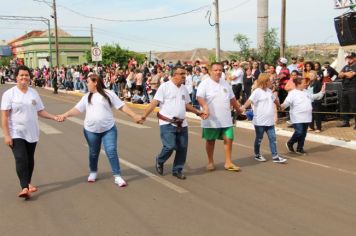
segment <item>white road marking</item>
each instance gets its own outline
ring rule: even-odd
[[[135,170],[140,173],[165,186],[174,191],[175,191],[180,194],[187,193],[189,192],[187,190],[172,183],[150,172],[132,163],[127,161],[122,158],[119,159],[120,163],[130,168]],[[105,155],[105,151],[101,149],[101,153]]]
[[[39,121],[39,127],[42,132],[46,134],[60,134],[63,133],[52,126],[45,123],[40,120]]]

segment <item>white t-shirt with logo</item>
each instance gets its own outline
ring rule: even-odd
[[[249,98],[253,105],[253,124],[257,126],[273,126],[275,122],[274,121],[274,109],[275,105],[274,102],[276,98],[273,94],[271,90],[267,88],[266,90],[260,88],[256,88],[258,89],[254,90]]]
[[[1,104],[1,110],[9,110],[9,129],[10,135],[12,139],[18,138],[23,139],[30,143],[38,142],[39,138],[39,131],[38,116],[37,112],[43,110],[44,106],[41,100],[37,91],[29,87],[27,91],[28,92],[24,93],[15,86],[8,90],[3,94]]]
[[[218,83],[213,80],[214,79],[209,78],[201,82],[201,83],[197,91],[197,97],[203,98],[207,104],[209,109],[209,117],[205,120],[200,121],[203,128],[224,128],[232,126],[232,119],[231,114],[230,103],[231,99],[235,97],[232,90],[231,86],[224,79],[220,78]]]
[[[119,109],[125,105],[117,96],[113,91],[107,90],[105,89],[106,94],[109,96],[112,106],[111,108],[106,98],[101,95],[101,94],[97,92],[92,94],[91,103],[88,102],[88,97],[90,93],[85,94],[79,102],[75,106],[76,109],[81,112],[87,111],[86,112],[84,123],[84,128],[89,131],[95,133],[102,133],[109,130],[114,126],[115,122],[112,111],[112,107]]]
[[[158,89],[154,97],[154,99],[160,102],[160,109],[159,113],[164,116],[171,119],[174,117],[176,117],[180,119],[184,119],[183,124],[182,122],[182,127],[186,127],[188,125],[186,119],[185,120],[186,114],[186,104],[191,102],[188,90],[183,84],[178,88],[172,81],[168,81],[161,85]],[[159,119],[159,124],[164,125],[169,124],[169,122]]]
[[[290,114],[291,122],[294,123],[310,123],[312,120],[312,106],[313,96],[307,90],[303,90],[303,91],[297,89],[293,89],[293,90],[289,92],[287,97],[282,105],[286,107],[290,106]]]

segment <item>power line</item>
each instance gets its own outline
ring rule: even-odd
[[[210,5],[206,5],[187,11],[171,15],[160,17],[153,18],[137,19],[111,19],[99,17],[91,16],[83,14],[68,7],[61,5],[57,4],[57,6],[69,11],[80,16],[87,18],[105,21],[116,22],[125,23],[140,22],[144,22],[160,20],[172,18],[188,14],[200,11],[210,7]],[[42,2],[47,4],[51,3],[50,2],[43,0],[34,0],[32,1]]]
[[[246,4],[252,0],[246,0],[242,2],[235,6],[231,7],[230,7],[219,12],[221,13],[231,11],[240,7]]]

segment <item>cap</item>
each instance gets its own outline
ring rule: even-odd
[[[285,58],[281,57],[279,60],[279,62],[281,62],[283,64],[287,64],[288,62],[289,61]]]

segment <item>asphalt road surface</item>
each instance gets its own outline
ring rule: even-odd
[[[119,188],[114,183],[106,156],[102,153],[100,157],[98,181],[92,184],[86,182],[88,171],[87,148],[83,133],[83,116],[79,116],[62,123],[40,119],[41,136],[37,148],[35,157],[36,161],[33,183],[39,187],[39,191],[26,201],[17,197],[20,188],[15,169],[14,159],[10,149],[4,143],[0,134],[0,235],[136,235],[140,236],[177,235],[274,235],[321,235],[356,235],[356,151],[330,146],[307,142],[306,146],[307,156],[299,156],[286,153],[285,145],[286,137],[278,137],[279,154],[289,159],[287,165],[272,163],[266,136],[263,142],[263,154],[269,161],[265,163],[259,163],[253,159],[253,149],[254,131],[236,128],[233,155],[234,163],[242,167],[242,171],[237,173],[225,171],[223,167],[223,146],[221,142],[216,145],[215,156],[217,170],[212,172],[205,171],[206,161],[205,144],[201,137],[199,121],[189,119],[189,144],[187,162],[185,170],[187,180],[178,180],[171,175],[172,158],[166,163],[164,176],[157,176],[154,167],[154,160],[161,147],[158,124],[154,114],[143,125],[136,125],[123,112],[115,111],[119,133],[118,146],[123,177],[128,181],[127,188]],[[80,97],[64,94],[55,95],[44,89],[38,89],[47,111],[58,115],[74,106]],[[0,95],[12,85],[1,85]],[[136,108],[135,112],[143,112]]]

